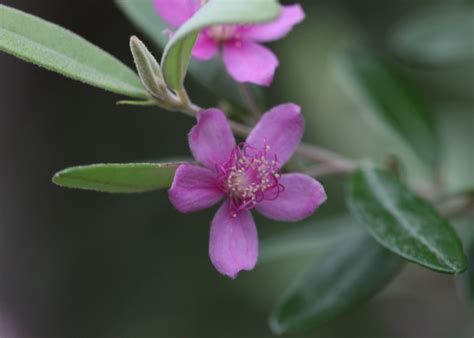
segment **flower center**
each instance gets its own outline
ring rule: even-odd
[[[219,42],[221,42],[229,40],[233,38],[238,38],[237,29],[237,25],[215,25],[217,26],[212,26],[207,29],[207,32],[208,36]]]
[[[252,209],[259,201],[276,199],[280,193],[285,189],[279,182],[278,163],[276,156],[270,154],[270,148],[267,144],[264,149],[260,150],[252,147],[244,143],[234,149],[228,162],[219,169],[223,184],[222,188],[229,198],[230,206],[232,210],[231,214],[236,217],[238,212],[245,209]]]

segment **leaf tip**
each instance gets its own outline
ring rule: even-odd
[[[278,313],[274,312],[275,313],[272,313],[268,321],[268,324],[273,334],[280,336],[283,334],[287,331],[287,327],[281,323],[278,317]]]

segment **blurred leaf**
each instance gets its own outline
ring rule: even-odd
[[[125,15],[153,41],[160,47],[164,47],[168,41],[168,37],[164,32],[168,27],[167,23],[159,17],[153,5],[153,0],[116,0],[115,2]]]
[[[308,254],[312,254],[316,252],[324,252],[336,243],[345,240],[350,239],[355,235],[360,233],[361,229],[358,227],[351,226],[351,218],[347,216],[343,217],[337,217],[326,220],[320,220],[308,221],[304,224],[295,226],[291,230],[287,230],[260,241],[259,250],[259,264],[264,264],[278,259]]]
[[[244,105],[243,97],[241,92],[235,82],[228,74],[224,67],[220,57],[215,57],[214,59],[206,61],[192,60],[189,66],[189,74],[212,93],[216,95],[219,99],[225,99],[232,103],[240,106]],[[161,19],[154,9],[152,1],[148,0],[116,0],[117,5],[134,24],[145,33],[152,42],[159,48],[164,49],[169,39],[166,34],[163,33],[168,27],[167,23]],[[249,85],[252,94],[259,103],[263,100],[262,91],[257,86]]]
[[[467,266],[466,258],[463,253],[461,241],[449,223],[440,217],[431,205],[417,196],[395,178],[388,173],[378,169],[369,164],[365,164],[351,177],[348,192],[348,202],[351,212],[358,221],[366,226],[371,235],[383,245],[395,253],[411,261],[434,270],[449,273],[459,273],[465,270]]]
[[[344,66],[356,86],[372,107],[375,113],[409,144],[418,156],[431,166],[437,166],[439,161],[439,141],[434,119],[434,113],[426,106],[419,93],[402,75],[395,65],[387,60],[376,56],[365,50],[358,50],[350,53],[344,62]]]
[[[119,94],[136,98],[147,98],[147,94],[135,73],[129,68],[114,57],[75,34],[57,25],[53,24],[34,16],[0,4],[0,50],[13,55],[19,58],[81,82]]]
[[[463,276],[465,283],[466,290],[468,298],[472,308],[474,309],[474,231],[472,231],[471,237],[466,249],[467,254],[468,258],[468,264],[469,264],[467,272]],[[470,226],[473,226],[472,221]]]
[[[361,233],[357,237],[345,242],[333,246],[331,251],[313,266],[288,290],[272,313],[270,320],[270,325],[273,331],[278,334],[303,330],[323,324],[332,319],[355,307],[381,290],[388,281],[395,276],[401,266],[402,260],[381,246],[365,233]]]
[[[165,79],[168,85],[174,89],[178,89],[183,83],[191,56],[191,52],[198,34],[200,30],[206,27],[222,24],[233,24],[256,23],[270,21],[278,16],[280,12],[280,7],[277,1],[273,0],[249,0],[245,1],[237,0],[213,0],[205,5],[190,19],[178,29],[166,46],[161,63]]]
[[[456,5],[446,6],[431,8],[426,8],[421,11],[411,15],[397,24],[394,29],[390,37],[390,42],[393,50],[402,58],[408,61],[420,64],[438,65],[461,62],[474,58],[473,38],[474,24],[474,8],[470,6]]]
[[[135,193],[144,192],[171,187],[175,172],[180,163],[135,163],[133,164],[98,164],[68,168],[56,174],[53,178],[53,182],[62,187],[81,189],[112,193]]]

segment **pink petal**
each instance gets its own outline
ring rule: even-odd
[[[179,166],[176,172],[173,183],[169,191],[169,199],[175,208],[184,213],[200,210],[210,207],[219,201],[224,195],[221,189],[219,189],[216,177],[216,173],[206,168],[194,165],[184,164]]]
[[[268,49],[252,41],[238,40],[231,40],[224,43],[223,52],[223,60],[227,70],[236,82],[249,82],[264,86],[269,86],[272,82],[275,71],[279,63],[275,55]]]
[[[298,221],[306,218],[312,214],[321,204],[325,202],[327,198],[323,187],[318,181],[307,175],[294,173],[292,174],[285,174],[281,176],[280,182],[284,187],[284,191],[281,192],[275,200],[265,200],[257,204],[256,209],[262,214],[268,218],[280,221]]]
[[[276,20],[268,23],[255,25],[248,28],[246,31],[242,32],[242,38],[246,38],[264,42],[273,41],[281,38],[287,35],[295,25],[303,21],[305,17],[305,14],[301,6],[297,4],[298,5],[283,6],[282,8],[280,17]]]
[[[212,170],[216,169],[216,165],[221,165],[225,163],[229,160],[231,153],[235,147],[235,140],[224,113],[217,109],[209,109],[199,112],[197,124],[193,127],[189,135],[189,142],[191,150],[196,160]]]
[[[210,37],[204,32],[201,32],[198,36],[194,47],[192,51],[192,56],[200,60],[208,60],[212,58],[217,53],[218,45],[216,41]]]
[[[266,145],[270,146],[270,153],[276,154],[280,167],[284,165],[291,157],[296,149],[302,138],[304,127],[304,121],[300,111],[300,107],[291,103],[287,103],[275,107],[268,112],[264,114],[247,138],[246,142],[253,147],[260,149],[264,148]]]
[[[195,0],[153,0],[154,6],[159,16],[167,22],[174,27],[179,27],[191,17],[199,8],[199,1]]]
[[[258,254],[258,236],[256,226],[251,214],[248,210],[244,210],[238,213],[236,217],[232,217],[228,203],[227,201],[218,210],[212,222],[210,234],[209,255],[213,264],[219,272],[234,279],[241,270],[252,270],[256,265]]]

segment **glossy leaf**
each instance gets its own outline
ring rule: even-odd
[[[366,50],[358,50],[348,54],[343,64],[351,81],[349,81],[371,107],[374,113],[402,138],[423,161],[432,166],[437,166],[439,161],[439,138],[434,119],[434,114],[422,98],[418,89],[404,77],[396,65],[387,59],[374,55]]]
[[[462,62],[474,59],[474,52],[472,36],[473,32],[474,12],[474,7],[460,4],[447,4],[449,5],[434,6],[415,13],[400,21],[394,28],[390,37],[391,46],[394,52],[404,60],[413,63],[425,65],[442,65]]]
[[[191,56],[191,52],[195,42],[198,32],[205,27],[222,24],[240,24],[266,22],[276,18],[280,12],[280,7],[277,1],[273,0],[212,0],[204,6],[190,19],[178,29],[169,42],[165,49],[161,65],[166,82],[172,89],[178,89],[183,82],[185,77]]]
[[[75,34],[59,26],[34,16],[0,4],[0,50],[13,55],[19,58],[71,78],[118,94],[136,98],[147,98],[147,94],[135,73],[129,68],[114,57]]]
[[[472,308],[474,309],[474,231],[472,234],[466,250],[468,258],[468,264],[469,264],[467,272],[463,276],[465,283],[466,292],[468,297],[468,301],[470,302]],[[471,220],[469,226],[474,226],[474,224]]]
[[[348,204],[353,215],[361,224],[365,225],[372,236],[387,248],[406,259],[431,269],[448,273],[460,273],[466,269],[466,259],[463,253],[461,241],[449,223],[441,217],[431,205],[417,196],[406,187],[402,183],[387,172],[380,170],[369,164],[363,164],[360,169],[351,177],[348,192]]]
[[[263,264],[284,258],[325,252],[335,244],[345,240],[349,240],[362,231],[359,227],[351,226],[351,218],[346,216],[327,219],[320,219],[310,220],[282,232],[273,235],[260,241],[259,248],[259,258],[258,263]]]
[[[170,187],[172,183],[176,169],[180,163],[135,163],[133,164],[98,164],[68,168],[56,174],[53,178],[53,182],[62,187],[88,190],[112,193],[137,193],[150,191]]]
[[[188,72],[195,80],[220,99],[224,99],[235,105],[244,106],[244,98],[241,91],[234,81],[228,74],[224,67],[221,58],[217,56],[207,61],[191,60]],[[160,49],[164,49],[169,40],[164,31],[169,28],[166,22],[164,22],[156,12],[153,6],[153,2],[149,0],[116,0],[117,5],[132,22]],[[249,85],[249,88],[252,94],[260,104],[263,100],[262,91],[257,86]]]
[[[333,246],[330,251],[319,261],[306,271],[304,275],[289,289],[271,314],[270,323],[271,329],[278,334],[303,330],[323,324],[352,309],[381,290],[384,286],[400,269],[402,260],[381,246],[364,232],[356,237]]]

